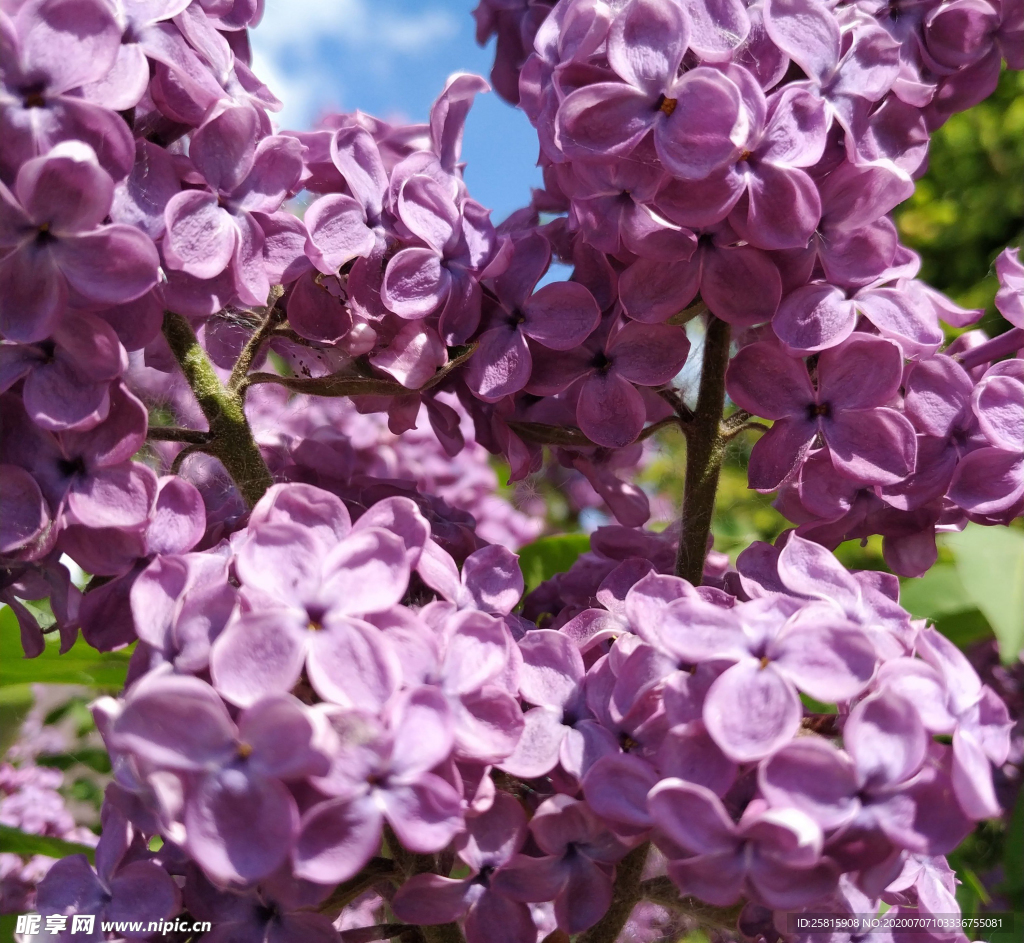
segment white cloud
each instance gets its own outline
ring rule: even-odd
[[[456,36],[460,26],[451,11],[432,6],[412,12],[401,11],[386,0],[266,0],[264,18],[251,34],[255,71],[282,101],[285,109],[273,118],[280,127],[300,128],[309,125],[324,109],[353,108],[357,103],[345,101],[345,93],[329,47],[335,47],[334,56],[348,49],[366,73],[389,77],[404,58],[433,51],[439,43]]]
[[[285,47],[299,54],[313,46],[312,40],[328,36],[347,46],[357,46],[363,51],[411,53],[426,49],[440,40],[452,37],[458,30],[458,25],[451,11],[430,7],[414,13],[400,12],[379,0],[267,0],[263,19],[252,35],[255,44],[278,49]]]

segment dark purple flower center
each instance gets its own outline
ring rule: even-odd
[[[485,865],[476,876],[472,879],[471,883],[481,885],[486,888],[489,887],[491,877],[496,869],[493,865]]]
[[[47,221],[39,225],[35,239],[36,245],[43,246],[56,242],[56,238],[50,229],[50,225]]]
[[[604,373],[612,366],[612,362],[603,351],[598,351],[595,355],[591,363],[592,367],[599,372]]]
[[[60,472],[63,476],[68,478],[86,474],[86,469],[84,459],[80,456],[67,459],[59,459],[57,463]]]
[[[827,403],[809,404],[807,408],[808,419],[813,421],[819,418],[830,418],[832,413],[831,404]]]
[[[323,621],[328,608],[322,605],[310,604],[305,607],[307,612],[308,624],[308,628],[313,631],[318,631],[323,629]]]
[[[45,107],[46,103],[44,92],[46,87],[40,83],[21,89],[24,108],[40,108]]]

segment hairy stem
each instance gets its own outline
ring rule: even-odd
[[[188,321],[178,314],[164,312],[163,333],[209,425],[209,442],[198,448],[218,458],[231,476],[248,506],[252,507],[272,484],[272,478],[256,444],[246,418],[240,396],[222,384]]]
[[[227,386],[228,390],[235,391],[242,385],[265,340],[274,334],[278,326],[285,321],[285,312],[277,305],[282,293],[280,286],[275,286],[272,290],[263,319],[240,353],[233,367]]]
[[[694,898],[681,898],[676,887],[667,876],[660,876],[643,881],[641,885],[641,895],[643,899],[648,900],[696,920],[702,928],[734,933],[743,904],[737,904],[730,907],[716,907]]]
[[[641,888],[641,880],[650,844],[645,842],[628,853],[617,865],[613,899],[609,908],[600,921],[577,938],[578,943],[613,943],[618,937],[637,903],[642,899]]]
[[[335,917],[358,897],[375,886],[385,881],[395,879],[398,873],[394,861],[381,857],[374,857],[367,863],[359,874],[337,886],[331,894],[319,907],[319,912]]]
[[[695,585],[701,583],[716,494],[725,447],[721,426],[725,400],[725,373],[729,357],[730,327],[727,323],[709,314],[705,338],[700,386],[693,420],[684,427],[687,439],[686,463],[680,537],[675,572]]]
[[[390,825],[385,824],[383,831],[385,842],[399,871],[407,878],[417,874],[431,872],[437,873],[437,860],[435,856],[410,852],[402,846]],[[455,922],[437,925],[424,925],[417,928],[426,943],[465,943],[461,929]]]
[[[158,426],[148,426],[147,438],[157,441],[168,441],[204,445],[210,441],[210,432],[177,427]]]

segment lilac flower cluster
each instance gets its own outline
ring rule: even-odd
[[[78,825],[67,808],[59,790],[65,777],[59,770],[34,764],[30,761],[21,763],[16,767],[6,762],[0,764],[0,824],[34,835],[57,838],[77,843],[96,845],[96,836],[89,829]],[[45,855],[33,855],[25,861],[16,853],[4,852],[0,854],[0,913],[18,913],[33,909],[36,886],[56,861]]]
[[[650,837],[661,850],[679,893],[722,906],[867,910],[886,893],[922,898],[942,860],[978,820],[998,813],[991,770],[1008,758],[1010,722],[1004,705],[951,643],[900,609],[895,577],[846,571],[827,550],[792,533],[776,547],[755,544],[719,582],[735,593],[658,574],[650,560],[621,548],[622,560],[597,578],[588,609],[575,605],[549,628],[537,628],[513,613],[524,589],[515,556],[499,546],[477,550],[458,570],[411,499],[388,497],[353,521],[340,499],[308,484],[276,484],[253,510],[247,526],[212,552],[163,554],[146,568],[130,590],[140,640],[125,697],[99,699],[93,709],[115,763],[96,873],[80,857],[62,860],[39,888],[39,906],[61,912],[89,885],[111,912],[133,907],[172,916],[183,897],[191,913],[247,913],[329,934],[330,919],[305,912],[377,859],[383,839],[399,866],[407,855],[458,855],[470,873],[396,871],[392,908],[398,919],[425,926],[461,920],[468,942],[536,940],[530,904],[551,903],[557,927],[573,935],[597,923],[611,902],[617,864]],[[530,786],[529,799],[516,798],[515,783]],[[147,839],[159,834],[164,846],[154,854]]]
[[[546,188],[534,195],[536,210],[564,214],[541,230],[602,305],[602,325],[566,358],[532,345],[533,367],[513,419],[576,425],[597,445],[618,448],[636,439],[645,424],[672,415],[663,402],[644,402],[626,387],[668,383],[653,374],[662,366],[637,339],[662,348],[667,373],[669,343],[683,360],[686,350],[675,324],[704,309],[732,325],[740,351],[730,368],[727,392],[742,410],[775,422],[751,456],[750,487],[765,493],[781,489],[777,506],[810,537],[832,548],[845,539],[883,534],[888,565],[903,575],[920,575],[935,561],[935,529],[961,528],[965,522],[1004,523],[1021,514],[1024,486],[1019,455],[1023,407],[1017,367],[988,364],[1022,347],[1024,336],[1015,329],[989,347],[981,331],[970,331],[947,348],[940,323],[969,328],[982,312],[963,310],[916,279],[920,260],[899,243],[889,212],[913,191],[912,177],[923,171],[929,134],[949,116],[991,94],[1002,61],[1021,69],[1021,17],[1016,6],[979,4],[827,4],[814,0],[748,4],[637,0],[615,4],[563,0],[548,14],[543,4],[482,4],[476,15],[500,35],[495,72],[519,69],[518,100],[538,131]],[[469,386],[479,397],[513,392],[524,365],[509,362],[508,335],[501,335],[503,356],[489,351],[485,333],[468,373],[495,381]],[[1014,325],[1020,320],[1020,272],[1015,250],[999,257],[999,307]],[[535,33],[532,52],[521,64],[511,37]],[[650,375],[632,374],[631,352],[639,350]],[[524,309],[519,330],[529,336],[534,318]],[[1015,419],[996,429],[995,413]]]
[[[257,3],[117,2],[110,0],[33,0],[3,4],[0,20],[0,379],[4,432],[0,468],[3,495],[0,592],[19,618],[26,653],[40,654],[44,639],[34,617],[18,600],[49,597],[65,650],[74,642],[81,615],[102,605],[104,594],[84,602],[58,558],[65,552],[99,578],[120,574],[138,558],[192,547],[204,533],[203,505],[198,493],[185,480],[159,477],[136,457],[147,439],[147,410],[123,383],[128,351],[141,350],[159,335],[163,309],[175,306],[176,293],[209,305],[219,288],[186,271],[194,267],[177,234],[182,227],[220,234],[218,284],[229,285],[226,298],[262,304],[270,285],[263,261],[266,239],[255,218],[269,227],[291,215],[275,213],[301,172],[300,148],[291,140],[273,136],[259,149],[270,128],[266,110],[278,105],[251,73],[245,28],[258,14]],[[248,129],[237,150],[210,157],[224,142],[225,127]],[[230,228],[210,210],[210,201],[233,220]],[[195,129],[196,143],[189,151],[186,137]]]

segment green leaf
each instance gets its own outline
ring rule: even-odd
[[[967,593],[991,625],[999,644],[1000,654],[1005,663],[1013,662],[1024,645],[1024,532],[1011,528],[970,524],[963,532],[946,536],[945,541],[954,553],[957,573]]]
[[[44,683],[85,685],[100,691],[115,692],[123,689],[131,652],[130,648],[113,652],[101,653],[90,647],[81,639],[64,655],[59,654],[59,633],[47,633],[45,650],[38,658],[25,659],[21,645],[19,628],[13,611],[5,605],[0,611],[0,686],[15,685],[37,682]]]
[[[526,591],[530,592],[543,582],[558,573],[567,571],[581,554],[589,550],[590,546],[589,534],[573,533],[540,538],[519,550],[520,564],[526,584]]]
[[[25,858],[35,855],[44,855],[55,858],[60,858],[80,853],[86,855],[91,863],[94,859],[94,849],[88,846],[52,837],[29,834],[10,826],[0,825],[0,852],[13,853]]]
[[[945,615],[978,608],[965,587],[955,566],[949,563],[940,563],[935,565],[920,578],[910,578],[901,580],[900,604],[916,618],[936,619]]]
[[[934,622],[936,628],[960,648],[994,636],[991,626],[966,589],[955,565],[951,563],[935,564],[923,577],[902,579],[900,603],[916,618],[926,618]]]
[[[84,749],[71,753],[49,754],[41,754],[36,757],[36,765],[51,767],[66,771],[79,764],[83,765],[99,773],[108,774],[112,769],[109,755],[105,749],[97,747]]]
[[[965,611],[943,616],[935,620],[935,628],[961,649],[968,646],[987,639],[992,639],[994,635],[991,625],[980,610],[976,608]]]

